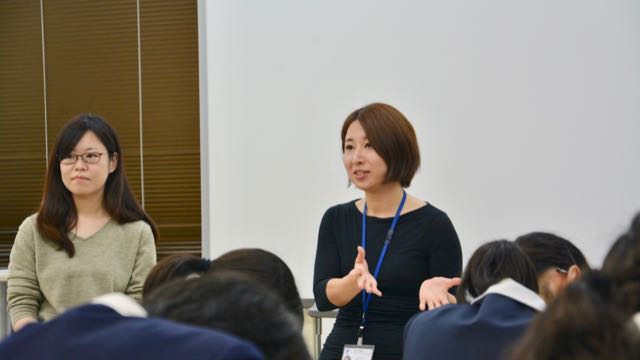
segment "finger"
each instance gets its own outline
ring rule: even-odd
[[[433,301],[429,301],[428,304],[428,309],[431,310],[435,308],[435,305]]]
[[[358,249],[357,259],[356,257],[356,262],[363,262],[365,259],[365,250],[360,246],[358,246],[357,251]]]
[[[449,302],[449,303],[453,304],[457,304],[457,299],[452,295],[448,293],[447,294],[447,298]]]
[[[369,293],[373,292],[374,289],[376,284],[375,285],[375,280],[371,278],[369,278],[367,282],[367,292]]]
[[[456,286],[460,285],[461,281],[461,278],[457,277],[454,278],[450,279],[449,278],[449,283],[450,287]]]
[[[382,295],[381,291],[377,288],[377,281],[373,278],[372,277],[369,286],[369,292],[370,292],[377,295],[378,296],[382,296]]]
[[[419,307],[420,311],[424,311],[425,310],[425,306],[426,302],[425,301],[421,299],[419,305]]]
[[[382,296],[382,295],[381,291],[377,288],[377,282],[374,278],[372,285],[372,292],[378,296]]]

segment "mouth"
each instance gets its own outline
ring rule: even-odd
[[[88,178],[81,176],[76,176],[71,178],[73,179],[71,180],[89,180]]]
[[[357,170],[353,171],[353,176],[357,179],[361,179],[365,177],[365,176],[369,174],[369,171],[361,170]]]

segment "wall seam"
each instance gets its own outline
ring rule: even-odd
[[[142,93],[142,84],[141,61],[141,41],[140,10],[140,0],[136,0],[137,10],[137,45],[138,67],[138,91],[139,113],[139,122],[140,164],[140,172],[141,194],[141,204],[144,209],[145,207],[145,198],[144,175],[144,161],[143,138],[143,116]]]
[[[40,0],[40,12],[41,34],[42,63],[43,85],[44,119],[44,126],[45,148],[45,169],[48,165],[48,120],[47,97],[46,65],[45,43],[44,24],[44,7],[43,0]]]

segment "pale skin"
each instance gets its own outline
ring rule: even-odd
[[[355,186],[364,191],[365,197],[356,201],[356,206],[362,213],[366,202],[368,216],[387,218],[395,215],[403,194],[403,188],[399,182],[386,182],[387,165],[371,145],[364,130],[359,122],[355,121],[348,127],[345,139],[345,146],[343,154],[343,162],[350,180]],[[326,290],[328,299],[336,306],[341,307],[346,305],[363,290],[378,296],[384,296],[377,286],[377,282],[369,270],[363,247],[358,247],[358,254],[355,260],[353,269],[343,277],[329,280]],[[455,298],[445,291],[459,283],[459,278],[447,281],[437,280],[442,278],[434,278],[423,281],[418,295],[420,300],[420,310],[440,304],[455,303]],[[401,215],[427,205],[424,201],[408,194]],[[444,293],[440,290],[451,283],[454,284],[445,288]]]
[[[67,164],[59,163],[62,180],[66,188],[71,192],[78,216],[76,227],[71,231],[76,235],[82,238],[88,238],[102,228],[111,218],[103,206],[104,189],[107,178],[117,167],[117,153],[110,158],[105,146],[93,132],[87,131],[75,147],[71,154],[81,155],[90,153],[95,154],[100,153],[98,162],[94,164],[85,163],[79,156],[73,164]],[[14,331],[18,331],[28,324],[38,321],[30,316],[16,320],[13,327]]]

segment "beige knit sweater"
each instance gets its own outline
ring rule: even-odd
[[[55,244],[42,238],[36,226],[36,214],[24,219],[18,231],[10,256],[7,294],[8,308],[13,325],[20,318],[31,317],[46,321],[70,307],[84,303],[99,295],[112,292],[122,292],[140,301],[144,280],[156,261],[154,237],[149,225],[143,221],[120,224],[114,221],[110,221],[94,234],[85,239],[70,234],[76,250],[75,256],[71,258]]]

